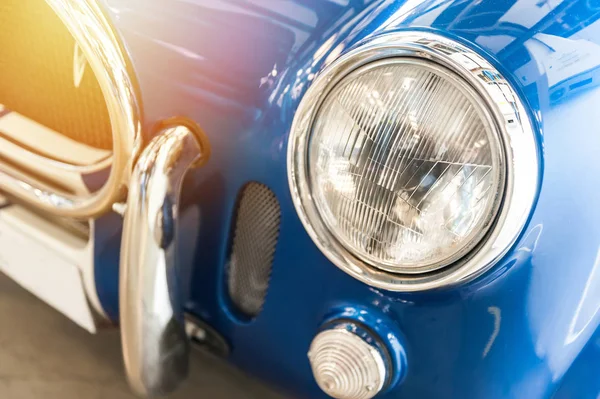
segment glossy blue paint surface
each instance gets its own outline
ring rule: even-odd
[[[191,175],[185,186],[187,225],[181,233],[182,272],[189,283],[189,309],[223,334],[232,346],[231,362],[296,398],[324,398],[313,380],[306,355],[311,339],[334,308],[365,309],[390,321],[401,333],[408,366],[403,382],[386,393],[383,398],[491,398],[598,397],[600,375],[588,371],[600,363],[597,327],[600,321],[600,192],[596,184],[600,171],[600,130],[597,118],[600,108],[600,3],[596,1],[519,1],[265,0],[103,0],[129,52],[140,83],[147,135],[161,118],[184,116],[195,120],[210,138],[214,155],[207,166]],[[487,275],[453,290],[415,294],[392,293],[373,289],[349,277],[329,262],[308,237],[295,212],[288,189],[286,163],[287,139],[296,106],[317,72],[364,38],[395,30],[428,29],[464,42],[496,65],[521,94],[535,121],[543,161],[538,203],[516,245]],[[282,222],[266,304],[261,314],[251,322],[238,320],[229,307],[224,288],[224,273],[235,201],[240,188],[249,181],[259,181],[270,187],[281,202]],[[118,313],[115,249],[107,241],[97,272],[98,292],[107,311],[114,319]]]

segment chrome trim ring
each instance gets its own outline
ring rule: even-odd
[[[45,0],[60,18],[76,40],[98,80],[105,99],[112,126],[113,148],[111,172],[104,186],[95,193],[85,196],[70,195],[56,190],[9,166],[0,163],[0,189],[9,195],[41,210],[60,216],[79,218],[87,218],[97,216],[110,209],[113,203],[122,198],[131,173],[132,165],[142,144],[141,129],[141,112],[137,100],[134,82],[128,71],[128,62],[115,33],[96,0]]]
[[[470,280],[484,273],[505,255],[516,240],[523,228],[533,207],[537,195],[539,174],[538,147],[533,127],[523,104],[507,80],[488,62],[474,51],[459,43],[436,34],[423,32],[395,32],[371,39],[339,58],[319,74],[305,94],[296,113],[289,138],[287,163],[290,188],[294,204],[300,218],[310,237],[331,262],[347,273],[368,285],[392,291],[421,291],[449,286]],[[338,241],[326,227],[312,198],[308,176],[307,150],[313,123],[321,104],[333,87],[353,71],[369,63],[399,57],[406,57],[423,59],[445,67],[467,82],[481,96],[493,118],[502,143],[505,156],[505,186],[501,206],[491,228],[479,244],[463,258],[444,268],[428,273],[404,274],[385,271],[361,260]]]

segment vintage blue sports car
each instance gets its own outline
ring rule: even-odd
[[[1,0],[0,15],[0,270],[88,330],[120,326],[126,375],[135,393],[152,398],[171,393],[186,376],[191,344],[206,348],[293,398],[599,398],[600,387],[600,191],[596,186],[600,171],[600,0]]]

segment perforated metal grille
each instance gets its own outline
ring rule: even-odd
[[[228,269],[228,289],[230,298],[238,311],[248,317],[254,317],[258,315],[264,304],[269,283],[275,249],[279,234],[281,212],[279,203],[273,192],[265,185],[253,182],[244,187],[239,197],[232,249]]]
[[[0,5],[0,48],[2,52],[0,56],[0,104],[74,140],[101,149],[112,149],[112,134],[110,120],[105,102],[98,82],[76,45],[75,40],[59,18],[44,0],[1,0]]]

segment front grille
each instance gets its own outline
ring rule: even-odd
[[[250,318],[256,317],[260,312],[264,304],[269,283],[275,249],[278,240],[281,214],[279,202],[272,191],[263,184],[253,182],[246,185],[242,190],[239,197],[231,252],[227,272],[228,292],[232,302],[237,311]]]
[[[90,67],[76,55],[81,54],[73,37],[45,0],[1,0],[0,5],[0,48],[2,52],[0,59],[0,104],[76,141],[100,149],[112,149],[111,126],[107,108],[99,85]]]

